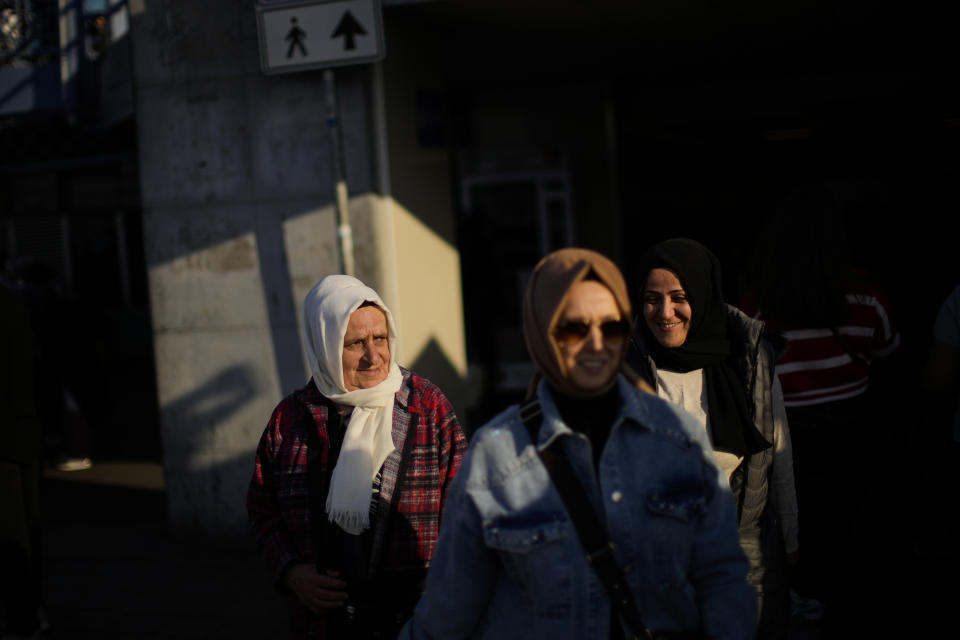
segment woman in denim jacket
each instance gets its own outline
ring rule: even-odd
[[[428,575],[427,590],[400,638],[498,638],[603,639],[632,636],[612,607],[599,577],[588,562],[564,504],[536,451],[559,443],[614,544],[614,552],[645,625],[661,634],[695,629],[714,639],[751,639],[755,623],[756,592],[744,582],[748,564],[738,542],[736,515],[732,496],[714,461],[705,431],[686,413],[636,386],[623,364],[632,311],[619,269],[605,257],[584,249],[564,249],[546,256],[534,269],[524,303],[524,330],[527,346],[542,378],[535,387],[543,415],[535,449],[515,406],[501,413],[474,435],[464,462],[451,488],[438,544]]]

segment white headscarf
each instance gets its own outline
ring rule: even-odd
[[[349,533],[357,534],[368,528],[372,482],[387,457],[394,449],[392,434],[392,417],[395,395],[402,383],[402,375],[395,359],[397,331],[391,313],[374,290],[352,276],[333,275],[322,278],[305,297],[303,311],[304,343],[313,379],[320,393],[337,403],[354,407],[349,419],[341,450],[332,475],[326,506],[329,519]],[[367,301],[375,303],[386,316],[390,360],[387,377],[375,387],[348,391],[344,384],[342,362],[343,341],[351,314]]]

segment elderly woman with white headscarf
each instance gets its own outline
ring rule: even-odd
[[[448,486],[459,467],[467,443],[449,401],[433,383],[399,366],[395,358],[397,333],[392,315],[376,292],[352,276],[336,275],[324,278],[306,296],[303,313],[304,344],[311,372],[309,383],[283,399],[275,409],[257,447],[254,473],[247,496],[248,511],[259,546],[278,587],[290,596],[293,638],[386,637],[395,633],[418,599],[436,541]]]

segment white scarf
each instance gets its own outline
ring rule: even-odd
[[[397,334],[392,315],[376,292],[352,276],[332,275],[321,279],[306,296],[303,309],[304,343],[313,379],[321,394],[339,404],[353,406],[338,459],[334,468],[326,503],[328,519],[352,535],[368,529],[372,483],[388,455],[395,450],[392,436],[394,396],[402,384],[402,375],[395,359]],[[387,377],[375,387],[348,391],[344,385],[342,365],[343,342],[351,314],[367,301],[375,303],[386,315],[390,361]]]

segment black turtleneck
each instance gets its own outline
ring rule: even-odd
[[[595,470],[619,410],[619,393],[616,383],[610,390],[601,395],[592,397],[575,397],[567,396],[552,388],[551,393],[559,413],[565,424],[573,430],[583,433],[589,438],[592,447]]]
[[[610,390],[601,395],[588,398],[565,396],[551,386],[551,393],[559,413],[565,424],[573,430],[586,434],[591,443],[595,473],[599,476],[599,460],[617,415],[619,407],[619,393],[616,383]],[[611,602],[610,607],[610,640],[623,640],[623,634],[615,608]]]

